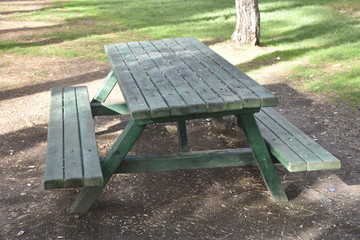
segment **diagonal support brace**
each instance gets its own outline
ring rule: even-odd
[[[284,202],[288,201],[288,199],[272,161],[264,141],[262,137],[255,119],[254,115],[250,113],[251,114],[240,114],[236,116],[238,119],[238,124],[242,127],[252,149],[267,187],[271,194],[274,200],[278,202]]]

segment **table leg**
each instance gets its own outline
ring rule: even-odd
[[[74,213],[83,213],[88,211],[111,177],[116,171],[120,165],[122,161],[130,150],[133,145],[144,129],[146,125],[136,125],[134,121],[130,119],[130,121],[127,125],[106,156],[101,162],[104,179],[104,185],[99,187],[85,187],[75,201],[71,207],[70,211]]]
[[[238,120],[238,124],[242,127],[252,149],[259,166],[261,173],[270,192],[274,200],[280,202],[289,201],[283,188],[279,177],[274,166],[269,153],[260,132],[256,122],[253,114],[241,114],[237,116]]]
[[[181,120],[177,122],[177,129],[179,138],[180,150],[184,152],[185,151],[189,151],[188,140],[187,135],[186,124],[185,120]]]

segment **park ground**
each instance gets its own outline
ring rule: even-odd
[[[60,31],[67,26],[60,17],[56,22],[33,20],[24,21],[14,18],[14,14],[27,14],[49,8],[54,1],[0,1],[0,40],[8,44],[0,45],[5,48],[15,42],[28,48],[2,51],[0,59],[0,194],[0,239],[215,239],[360,239],[360,117],[358,105],[350,103],[345,98],[335,98],[324,89],[324,94],[300,86],[286,77],[290,66],[281,63],[281,51],[274,51],[275,46],[253,47],[236,47],[232,42],[224,40],[204,41],[213,49],[237,66],[249,72],[252,77],[278,96],[280,104],[276,109],[289,120],[334,155],[342,161],[341,170],[292,173],[277,165],[278,171],[290,201],[285,203],[272,202],[257,167],[206,169],[151,173],[126,174],[114,176],[95,204],[87,214],[69,214],[69,208],[80,189],[44,191],[43,184],[50,88],[55,86],[76,85],[87,85],[91,97],[109,71],[109,65],[92,46],[93,42],[89,40],[87,47],[101,58],[44,53],[55,46],[69,52],[79,43],[72,39],[62,42],[50,37],[54,30]],[[246,146],[246,140],[232,117],[225,117],[226,129],[214,129],[207,119],[188,122],[189,141],[192,150],[231,148]],[[130,154],[177,151],[178,146],[175,124],[159,124],[147,127]],[[96,117],[95,126],[100,154],[104,155],[128,121],[129,116]],[[326,71],[335,75],[355,66],[344,62],[325,65]],[[139,35],[145,40],[150,37],[127,32],[127,40],[136,40]],[[88,23],[83,19],[71,27],[80,29]],[[358,19],[358,12],[339,9]],[[305,59],[295,59],[291,64],[304,64]],[[268,56],[257,61],[258,54]],[[114,35],[107,33],[106,37],[111,39]],[[267,65],[259,71],[260,65]],[[301,73],[295,79],[302,79]],[[39,54],[32,53],[39,50]]]

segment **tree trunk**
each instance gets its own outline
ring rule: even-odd
[[[260,15],[258,5],[258,0],[235,0],[236,6],[236,11],[237,21],[235,30],[232,35],[232,40],[236,41],[239,44],[247,44],[256,45],[256,46],[260,45]]]

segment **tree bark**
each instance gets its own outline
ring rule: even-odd
[[[256,45],[256,46],[260,45],[260,14],[258,6],[258,0],[235,0],[236,6],[236,13],[237,21],[236,25],[235,30],[232,35],[232,40],[236,41],[239,44],[247,44]]]

